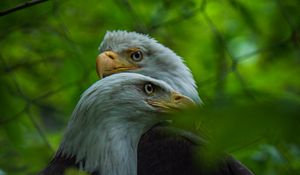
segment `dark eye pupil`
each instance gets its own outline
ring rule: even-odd
[[[152,91],[152,87],[151,86],[147,86],[147,89],[150,93]]]
[[[154,90],[152,84],[146,84],[145,87],[145,91],[148,95],[149,94],[153,93]]]
[[[139,51],[135,52],[131,55],[131,58],[135,61],[140,61],[142,58],[142,53]]]
[[[140,56],[139,52],[136,52],[134,55],[135,58],[139,58]]]

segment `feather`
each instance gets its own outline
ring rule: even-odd
[[[214,162],[215,166],[208,168],[205,163],[203,159],[199,159],[199,157],[195,157],[195,152],[205,148],[208,144],[205,142],[197,143],[192,140],[183,136],[178,131],[177,133],[173,132],[174,128],[164,127],[154,127],[143,135],[139,143],[138,152],[138,175],[252,175],[253,173],[249,170],[237,160],[232,157],[228,155],[223,155],[218,162]]]

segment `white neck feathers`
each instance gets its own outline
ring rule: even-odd
[[[137,175],[137,149],[139,140],[143,133],[147,131],[149,128],[138,123],[134,122],[130,122],[118,121],[119,122],[110,121],[115,118],[109,118],[108,120],[103,122],[101,125],[95,126],[92,130],[83,129],[78,133],[80,134],[75,136],[71,134],[73,132],[66,132],[65,137],[61,145],[60,150],[61,154],[67,156],[76,156],[76,162],[84,161],[84,165],[82,165],[81,169],[90,173],[95,171],[99,172],[104,175]],[[72,138],[74,140],[68,140]]]

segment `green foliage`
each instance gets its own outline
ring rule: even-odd
[[[229,101],[222,105],[207,107],[196,109],[189,109],[186,111],[175,115],[173,119],[173,125],[191,131],[200,135],[206,141],[202,143],[208,147],[200,150],[199,157],[205,157],[213,160],[217,159],[218,155],[225,152],[233,155],[246,162],[251,169],[258,174],[270,174],[274,171],[281,174],[286,174],[283,172],[293,172],[289,174],[295,174],[300,171],[299,162],[299,148],[300,140],[296,132],[300,130],[300,122],[299,118],[300,108],[300,103],[297,104],[289,101],[279,101],[273,100],[273,101],[249,103],[245,104],[233,104]],[[269,163],[270,165],[262,167],[260,163]]]
[[[87,175],[89,174],[81,171],[79,171],[75,169],[69,169],[65,171],[67,172],[63,173],[66,175]]]
[[[1,109],[0,126],[0,174],[34,174],[43,168],[51,158],[57,148],[69,117],[83,90],[97,80],[95,69],[95,59],[98,53],[97,49],[106,30],[132,30],[149,34],[184,58],[191,69],[199,87],[199,93],[205,104],[203,108],[189,111],[174,117],[174,124],[200,134],[210,142],[205,154],[209,157],[225,151],[235,156],[248,166],[257,174],[275,175],[280,174],[297,174],[300,170],[299,110],[300,100],[300,15],[299,10],[300,0],[271,0],[267,1],[225,0],[151,1],[124,0],[104,1],[92,0],[88,2],[73,0],[64,1],[52,0],[0,17],[0,103]],[[17,0],[1,2],[1,10],[11,8],[25,1]]]

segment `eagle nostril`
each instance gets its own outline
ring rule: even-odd
[[[107,51],[106,56],[107,56],[113,60],[115,59],[115,57],[112,53],[108,52]]]
[[[175,96],[174,100],[177,102],[177,101],[181,100],[182,97],[180,96]]]

